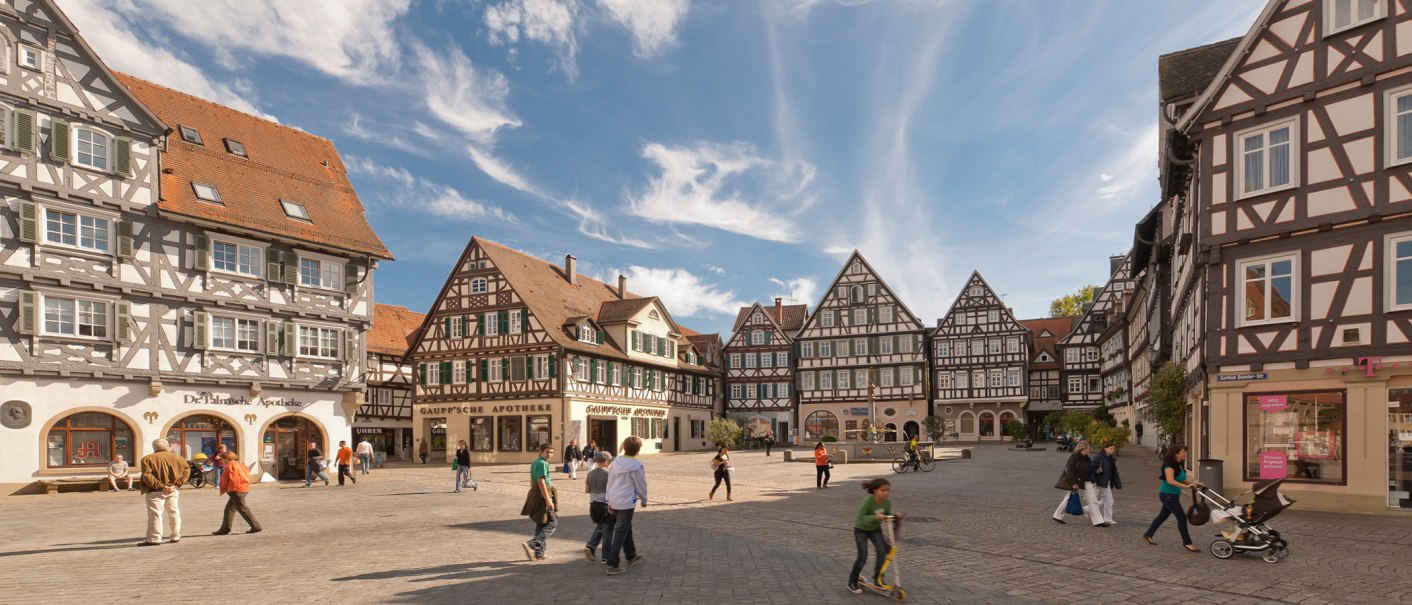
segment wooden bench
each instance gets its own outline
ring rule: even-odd
[[[47,494],[58,494],[60,486],[67,485],[89,485],[94,486],[96,491],[103,491],[108,482],[106,475],[101,477],[75,477],[44,479],[41,479],[37,482],[44,487]]]

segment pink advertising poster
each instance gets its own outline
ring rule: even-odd
[[[1259,476],[1260,480],[1278,479],[1287,477],[1287,457],[1286,453],[1280,450],[1267,450],[1259,453],[1259,465],[1260,463]]]
[[[1259,398],[1259,404],[1262,411],[1267,412],[1277,412],[1285,410],[1288,406],[1288,395],[1261,395]]]

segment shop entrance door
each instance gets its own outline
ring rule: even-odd
[[[681,451],[680,440],[680,417],[674,416],[672,419],[672,429],[673,451]]]
[[[297,417],[286,417],[278,420],[266,430],[263,440],[262,462],[267,463],[266,471],[273,470],[277,480],[301,480],[305,478],[308,445],[312,442],[321,448],[327,460],[331,453],[323,449],[325,445],[322,433],[318,427],[306,419]]]
[[[590,440],[598,443],[600,450],[608,452],[618,456],[617,443],[617,419],[599,419],[589,418],[589,436]]]
[[[1388,414],[1389,438],[1388,454],[1389,458],[1388,494],[1388,508],[1412,509],[1412,389],[1389,389]]]
[[[790,426],[788,422],[782,421],[777,423],[778,429],[775,438],[778,445],[793,445],[793,441],[790,432]]]

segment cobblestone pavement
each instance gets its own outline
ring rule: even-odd
[[[519,544],[532,533],[532,523],[518,515],[528,485],[526,465],[476,468],[479,492],[451,494],[452,474],[447,467],[410,465],[375,471],[355,485],[303,489],[300,483],[255,486],[249,499],[266,532],[213,537],[223,502],[212,488],[183,491],[183,542],[138,550],[146,518],[141,497],[129,492],[0,497],[0,603],[149,601],[183,603],[212,598],[260,603],[287,602],[690,603],[835,603],[879,599],[845,592],[844,583],[855,550],[849,528],[864,477],[886,476],[894,483],[894,507],[912,518],[903,527],[900,564],[911,603],[1412,603],[1412,517],[1362,516],[1289,511],[1272,523],[1291,540],[1293,556],[1275,566],[1245,555],[1226,561],[1181,550],[1172,521],[1157,534],[1158,547],[1145,546],[1139,535],[1157,509],[1155,460],[1143,450],[1126,451],[1119,463],[1128,488],[1116,493],[1118,527],[1101,529],[1077,520],[1061,526],[1048,519],[1061,494],[1050,487],[1066,455],[1051,451],[1020,452],[989,445],[976,449],[974,459],[940,463],[934,473],[894,475],[881,464],[840,465],[833,472],[833,490],[815,490],[812,466],[748,451],[735,454],[735,502],[705,500],[710,487],[709,453],[646,457],[652,504],[633,521],[644,562],[620,576],[604,577],[602,566],[584,561],[580,550],[590,530],[582,479],[554,478],[564,512],[546,564],[525,562]],[[1192,528],[1199,546],[1206,547],[1215,529]]]

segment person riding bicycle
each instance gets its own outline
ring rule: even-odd
[[[915,468],[920,468],[920,461],[918,453],[918,445],[917,436],[914,435],[909,437],[908,443],[906,447],[906,451],[908,456],[908,463],[910,464]]]

